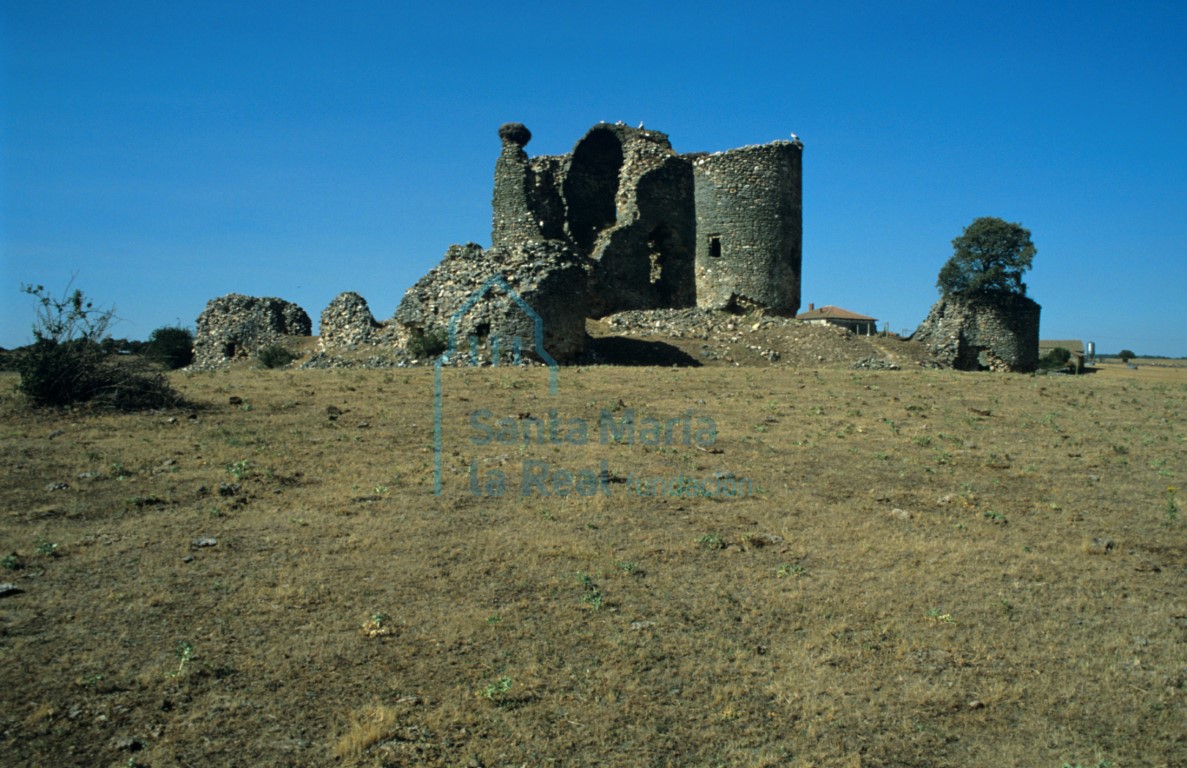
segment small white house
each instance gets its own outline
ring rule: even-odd
[[[877,319],[850,311],[836,306],[827,305],[817,309],[814,304],[809,304],[807,311],[797,315],[796,319],[812,324],[825,325],[837,325],[845,328],[859,335],[875,335],[877,331]]]

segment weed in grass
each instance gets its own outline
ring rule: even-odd
[[[35,551],[40,555],[44,557],[58,557],[58,544],[56,543],[44,540],[39,540],[35,547]]]
[[[379,612],[375,612],[371,616],[360,628],[361,634],[368,638],[372,638],[388,636],[394,634],[395,628],[392,623],[391,616],[385,613]]]
[[[641,572],[636,562],[628,561],[617,561],[615,565],[622,572],[633,575]]]
[[[718,533],[701,535],[697,540],[697,545],[704,549],[719,550],[724,549],[726,545],[723,539]]]
[[[992,523],[1005,525],[1009,522],[1006,517],[1001,513],[991,510],[990,510],[983,513],[983,517],[991,521]]]
[[[191,642],[185,641],[180,641],[175,648],[174,653],[179,660],[178,668],[170,674],[170,678],[177,678],[184,672],[186,665],[192,661],[194,648]]]
[[[786,563],[779,566],[776,570],[776,575],[781,578],[793,576],[800,577],[806,574],[806,568],[802,565],[798,563],[787,564]]]
[[[942,613],[937,609],[933,608],[928,611],[927,615],[928,619],[938,623],[951,624],[957,623],[950,613]]]
[[[5,556],[0,562],[4,569],[12,571],[18,570],[23,567],[23,561],[16,553],[12,553]]]
[[[241,460],[228,465],[226,468],[230,474],[238,480],[242,480],[251,468],[251,463],[247,460]]]
[[[599,610],[603,607],[604,595],[588,574],[584,573],[578,573],[578,578],[584,589],[584,593],[581,598],[582,602],[595,611]]]
[[[500,614],[492,614],[486,618],[485,622],[487,625],[494,626],[502,622],[502,618]]]
[[[1166,490],[1166,504],[1165,511],[1167,524],[1172,525],[1176,523],[1178,519],[1179,511],[1176,495],[1178,489],[1173,486],[1168,486]]]
[[[505,675],[482,687],[478,692],[479,696],[495,702],[503,702],[513,686],[513,681],[511,677]]]

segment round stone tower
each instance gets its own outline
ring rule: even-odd
[[[800,305],[802,250],[802,143],[797,140],[745,147],[724,152],[691,157],[694,173],[697,241],[695,255],[697,303],[701,307],[739,311],[762,310],[781,315],[796,315]]]

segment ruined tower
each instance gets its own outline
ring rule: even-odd
[[[674,152],[664,133],[605,122],[592,127],[576,144],[571,154],[560,157],[543,156],[529,159],[523,149],[531,134],[523,125],[512,123],[499,128],[503,147],[496,164],[493,203],[492,246],[511,247],[535,240],[561,240],[590,261],[590,312],[595,317],[623,310],[692,306],[696,303],[694,264],[695,221],[693,176],[690,164]]]
[[[499,128],[503,149],[496,164],[492,240],[496,248],[543,240],[561,240],[590,261],[590,312],[594,317],[624,310],[694,306],[739,312],[760,311],[794,316],[800,307],[802,251],[802,143],[796,139],[708,154],[677,155],[663,132],[602,122],[587,131],[568,156],[528,158],[523,149],[532,134],[522,124],[510,123]]]
[[[757,309],[793,316],[800,307],[802,252],[802,144],[797,140],[750,146],[719,153],[690,156],[694,170],[697,241],[695,250],[697,306],[743,312]]]

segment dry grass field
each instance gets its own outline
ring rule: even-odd
[[[1117,366],[1083,377],[775,368],[564,368],[553,396],[544,369],[454,369],[442,378],[442,493],[434,494],[433,372],[429,369],[178,373],[172,379],[195,409],[135,414],[28,411],[10,374],[0,375],[0,580],[13,586],[0,600],[0,764],[7,766],[929,766],[1185,766],[1187,758],[1187,369]]]

